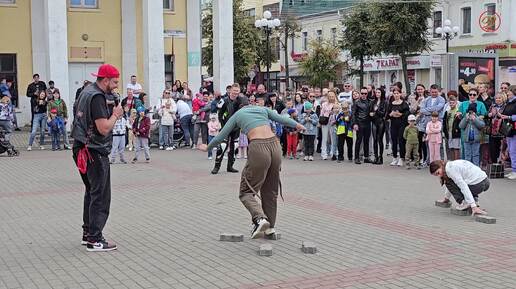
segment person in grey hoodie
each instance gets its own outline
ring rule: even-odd
[[[480,136],[481,130],[485,125],[485,123],[481,116],[476,115],[477,107],[477,103],[471,103],[468,108],[467,113],[462,119],[459,125],[461,129],[462,133],[462,137],[464,145],[464,152],[465,160],[467,160],[478,166],[480,165]]]

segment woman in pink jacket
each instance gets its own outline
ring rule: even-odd
[[[436,160],[440,160],[440,148],[442,141],[442,124],[439,118],[438,112],[433,112],[431,121],[427,123],[426,130],[427,140],[430,152],[430,163]]]

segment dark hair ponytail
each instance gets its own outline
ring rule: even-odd
[[[447,162],[442,160],[436,160],[432,162],[431,162],[429,166],[429,170],[432,175],[438,170],[442,168],[443,172],[443,176],[440,178],[441,182],[441,185],[444,185],[448,178],[445,171],[446,165]]]

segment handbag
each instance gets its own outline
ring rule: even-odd
[[[329,117],[325,116],[320,116],[319,119],[319,124],[323,125],[327,125],[329,122]]]
[[[499,132],[503,135],[507,137],[513,135],[515,132],[515,124],[509,119],[503,119],[501,123],[499,128]]]

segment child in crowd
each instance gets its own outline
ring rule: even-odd
[[[176,108],[175,104],[172,99],[166,99],[163,106],[158,112],[160,119],[160,127],[159,131],[161,135],[160,140],[163,142],[158,145],[160,145],[159,149],[162,150],[164,149],[168,151],[175,149],[172,142],[174,131],[174,123],[176,112]]]
[[[340,110],[336,117],[336,125],[337,143],[338,157],[337,162],[341,163],[344,159],[344,142],[347,146],[347,156],[350,163],[353,159],[353,131],[352,127],[350,105],[348,102],[344,102],[342,105]]]
[[[111,160],[110,163],[115,163],[117,155],[119,155],[121,163],[125,164],[127,163],[124,156],[125,145],[126,139],[126,135],[127,121],[124,115],[123,117],[117,120],[113,129],[113,140],[111,152],[110,156]]]
[[[427,123],[426,129],[427,141],[428,142],[430,162],[441,159],[440,153],[440,149],[442,142],[442,124],[439,118],[439,113],[434,111],[431,116],[431,121]]]
[[[50,118],[48,122],[49,133],[50,133],[52,141],[52,151],[61,150],[60,143],[60,138],[63,133],[64,129],[64,121],[61,117],[57,116],[58,112],[56,108],[52,108],[50,111]]]
[[[304,161],[312,161],[314,160],[313,156],[314,152],[315,139],[317,131],[317,126],[319,119],[317,115],[313,110],[313,105],[309,102],[304,102],[304,112],[299,118],[299,122],[304,125],[306,129],[303,133],[304,145]]]
[[[12,132],[13,127],[14,113],[10,98],[7,96],[0,97],[1,97],[0,104],[0,127],[4,129],[5,134],[5,138],[8,142],[10,138],[10,135]]]
[[[336,119],[337,121],[337,116],[341,110],[341,106],[340,103],[336,102],[332,107],[332,111],[330,115],[328,125],[330,126],[329,129],[330,139],[331,143],[331,147],[328,147],[328,151],[333,152],[332,159],[333,161],[337,160],[338,151],[337,130],[336,126],[337,124]]]
[[[411,169],[411,164],[410,160],[413,155],[414,161],[414,165],[420,170],[419,161],[419,148],[418,129],[416,125],[415,126],[416,121],[416,117],[412,114],[408,116],[408,121],[409,125],[404,129],[403,137],[406,141],[406,146],[405,144],[406,149],[405,160],[406,158],[407,169]]]
[[[239,159],[242,158],[247,159],[247,155],[248,141],[246,134],[242,132],[240,132],[238,146],[239,147],[238,152],[237,158]]]
[[[135,136],[133,130],[133,125],[137,117],[137,113],[136,109],[132,109],[131,108],[130,113],[127,123],[128,133],[128,147],[129,151],[132,151],[134,147],[135,143]]]
[[[285,128],[287,135],[287,156],[291,159],[297,158],[297,154],[298,136],[297,130],[295,128],[285,127]],[[297,113],[296,109],[292,108],[289,108],[287,112],[290,118],[294,120],[297,120]]]
[[[443,121],[443,130],[447,143],[449,152],[448,157],[451,160],[455,160],[460,159],[460,140],[461,134],[459,126],[460,120],[461,120],[457,113],[458,111],[458,104],[457,99],[454,95],[450,95],[448,99],[449,108],[445,113]]]
[[[211,114],[210,116],[210,120],[208,123],[208,144],[210,143],[212,139],[216,137],[219,133],[221,129],[221,125],[218,119],[217,114]],[[211,160],[214,158],[212,158],[213,150],[209,150],[208,153],[208,159]]]
[[[150,132],[150,120],[145,114],[145,108],[142,106],[140,106],[136,109],[139,115],[136,119],[133,125],[133,131],[136,137],[135,152],[135,156],[131,163],[136,163],[141,150],[144,150],[145,157],[147,163],[150,162],[149,136]]]
[[[462,137],[464,148],[464,152],[465,160],[469,161],[478,166],[480,166],[480,134],[485,124],[482,117],[476,115],[477,107],[477,102],[469,104],[466,115],[463,116],[461,121],[459,125],[462,131]]]

